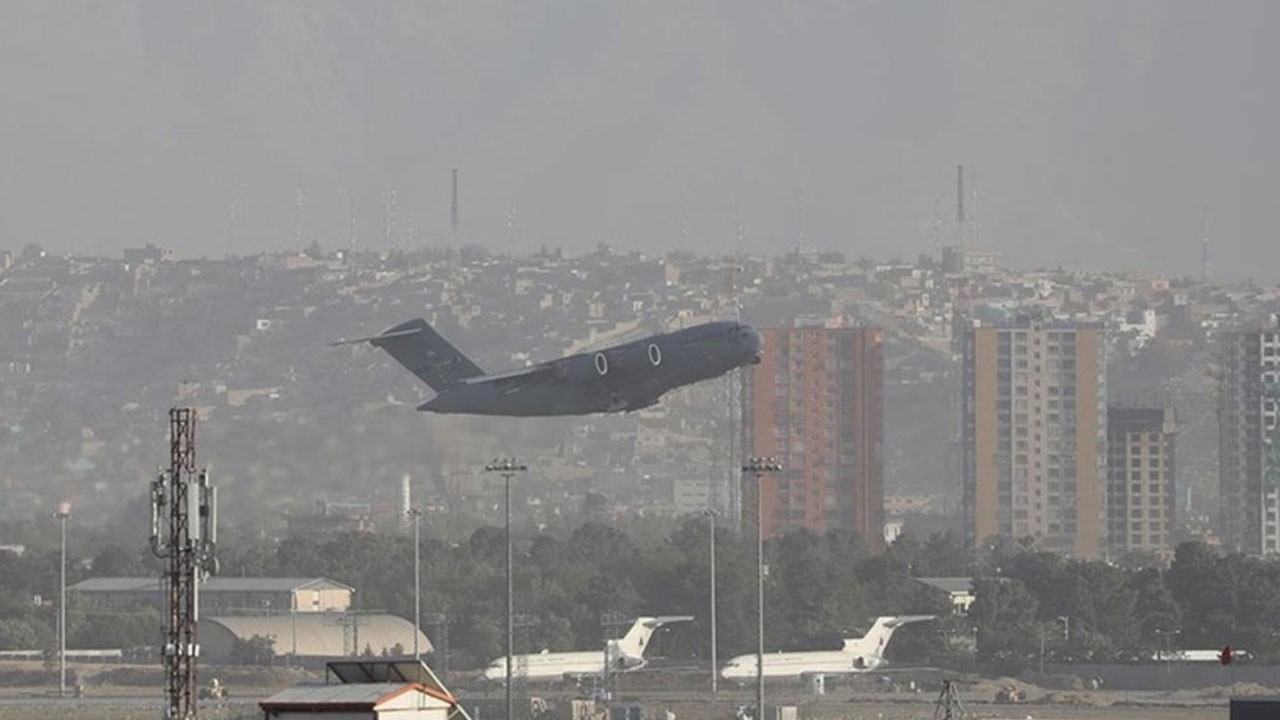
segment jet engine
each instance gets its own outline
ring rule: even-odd
[[[873,670],[883,665],[882,659],[874,657],[861,656],[857,656],[853,659],[852,666],[855,670]]]
[[[592,353],[564,359],[556,363],[556,374],[567,381],[584,383],[599,379],[608,375],[614,371],[609,358],[603,353]]]
[[[609,368],[609,372],[615,372],[632,377],[641,376],[660,366],[663,360],[663,354],[661,348],[655,343],[640,343],[613,349],[603,353],[606,358]]]
[[[605,377],[641,377],[661,365],[664,358],[661,347],[656,343],[641,343],[624,347],[590,353],[564,360],[558,369],[560,376],[571,381],[584,382]]]
[[[642,658],[626,655],[622,655],[615,659],[615,669],[624,671],[637,669],[644,666],[647,662]]]

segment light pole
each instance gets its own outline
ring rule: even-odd
[[[420,519],[423,513],[420,508],[411,508],[406,512],[412,517],[414,532],[414,616],[413,651],[415,661],[421,661],[419,645],[420,623]]]
[[[710,558],[709,562],[710,578],[710,644],[711,666],[711,693],[714,698],[718,691],[718,662],[716,612],[717,605],[716,598],[716,574],[715,541],[716,517],[717,513],[713,508],[702,511],[709,519],[709,546]]]
[[[764,720],[764,678],[763,667],[764,645],[764,580],[763,543],[762,476],[767,473],[776,473],[782,469],[776,458],[751,456],[741,470],[755,476],[756,486],[757,594],[757,706],[755,720]]]
[[[514,458],[495,459],[485,466],[485,471],[502,475],[505,482],[506,571],[506,645],[505,678],[506,682],[505,695],[507,714],[507,720],[514,720],[512,688],[513,638],[513,570],[511,527],[511,479],[516,473],[527,471],[527,466],[521,464]]]
[[[66,636],[67,632],[66,613],[66,523],[70,515],[70,502],[60,502],[54,515],[60,524],[60,590],[58,628],[59,644],[59,697],[66,697]]]
[[[1154,631],[1159,635],[1163,636],[1165,649],[1164,656],[1166,667],[1166,673],[1168,682],[1171,689],[1173,685],[1172,680],[1172,664],[1171,637],[1180,634],[1180,630],[1169,630],[1158,628]]]

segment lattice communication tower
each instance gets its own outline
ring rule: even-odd
[[[172,408],[169,413],[170,437],[170,467],[160,471],[151,487],[151,546],[154,554],[168,561],[162,584],[166,597],[166,634],[163,652],[167,720],[193,720],[197,719],[198,605],[198,584],[205,576],[216,572],[216,489],[210,484],[207,470],[196,471],[195,430],[197,415],[193,408]]]

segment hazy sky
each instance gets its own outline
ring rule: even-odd
[[[186,256],[294,247],[299,188],[304,236],[328,247],[346,246],[354,206],[360,247],[384,248],[388,197],[395,191],[397,243],[441,244],[449,237],[449,169],[461,169],[463,239],[522,253],[544,243],[577,252],[603,240],[622,248],[733,250],[741,223],[747,252],[778,251],[802,243],[857,254],[912,256],[951,236],[956,163],[971,169],[981,246],[1003,252],[1012,265],[1108,266],[1199,274],[1202,213],[1209,209],[1215,275],[1280,280],[1280,80],[1280,3],[1266,1],[978,2],[726,0],[722,2],[179,2],[7,2],[0,6],[0,248],[36,240],[50,249],[115,255],[122,247],[155,240]]]

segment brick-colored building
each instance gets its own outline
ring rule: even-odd
[[[1172,552],[1176,492],[1174,459],[1175,443],[1174,415],[1171,409],[1155,408],[1111,407],[1108,412],[1108,450],[1109,458],[1107,494],[1108,546],[1113,553],[1138,551],[1164,554]]]
[[[777,457],[784,471],[763,477],[764,535],[768,537],[801,527],[818,534],[835,528],[856,531],[875,549],[883,545],[883,331],[878,328],[832,327],[764,329],[762,363],[747,369],[744,378],[743,446],[749,454]],[[748,476],[742,488],[744,527],[754,528],[755,480]]]

